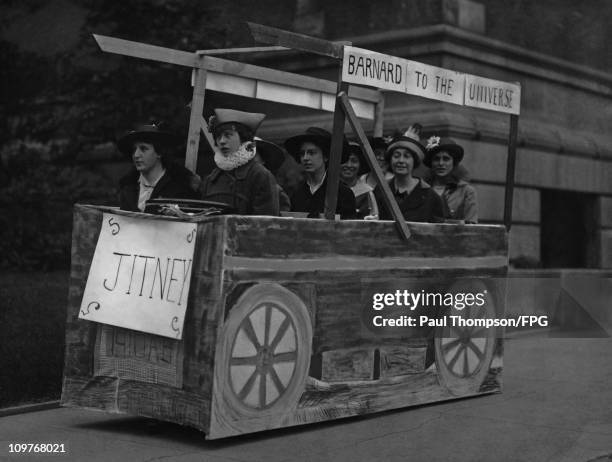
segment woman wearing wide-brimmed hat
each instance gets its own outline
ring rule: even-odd
[[[418,137],[413,130],[409,129],[405,133],[395,137],[387,147],[386,156],[394,177],[388,184],[406,221],[429,222],[441,222],[443,218],[443,204],[440,198],[427,183],[417,177],[413,177],[413,172],[423,161],[425,149],[421,144]],[[392,216],[384,201],[381,187],[376,187],[375,194],[380,210],[379,219],[392,219]]]
[[[169,151],[180,143],[180,138],[176,134],[160,129],[159,124],[147,124],[138,126],[121,137],[117,140],[117,145],[120,151],[131,158],[134,167],[131,172],[120,179],[120,208],[124,210],[137,211],[145,211],[146,200],[158,198],[198,199],[196,190],[199,182],[199,178],[183,166],[170,158]]]
[[[317,218],[324,212],[327,184],[327,164],[329,159],[331,142],[331,134],[326,130],[316,127],[309,127],[304,133],[290,138],[285,141],[285,148],[303,168],[305,179],[297,188],[291,197],[292,211],[299,212],[308,212],[308,217]],[[343,219],[356,218],[356,209],[354,193],[349,188],[339,181],[336,212]],[[347,151],[346,146],[343,150],[343,162]]]
[[[340,178],[353,192],[355,196],[357,218],[374,217],[378,218],[378,209],[372,187],[366,183],[359,180],[360,176],[365,174],[370,171],[363,152],[359,143],[353,142],[349,142],[348,155],[345,162],[341,164],[340,173]]]
[[[461,168],[460,164],[464,156],[464,151],[462,147],[450,138],[441,138],[437,136],[433,136],[428,139],[424,161],[425,165],[430,168],[431,174],[429,180],[433,189],[443,200],[445,219],[450,220],[456,220],[468,223],[478,223],[478,216],[477,198],[475,190],[465,179],[467,172]]]
[[[255,215],[279,215],[279,201],[277,183],[272,173],[256,160],[256,145],[253,140],[257,129],[265,117],[264,114],[247,112],[230,109],[217,108],[209,123],[209,129],[213,135],[215,143],[215,152],[214,159],[216,167],[204,180],[201,189],[202,199],[225,203],[231,206],[238,214]]]

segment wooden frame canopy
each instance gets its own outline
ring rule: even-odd
[[[194,53],[93,34],[102,51],[189,67],[193,69],[192,82],[194,86],[185,165],[194,172],[197,162],[200,133],[204,132],[210,144],[212,140],[206,132],[206,123],[202,116],[206,89],[242,96],[327,111],[334,113],[324,217],[334,220],[337,201],[337,193],[345,123],[347,118],[360,143],[368,163],[378,180],[402,238],[408,240],[410,233],[397,204],[385,182],[358,118],[374,120],[374,136],[382,135],[384,96],[380,89],[403,92],[452,103],[510,113],[510,125],[506,177],[504,221],[507,230],[511,228],[515,164],[521,89],[519,83],[507,83],[470,75],[352,47],[350,42],[333,42],[248,22],[248,26],[254,39],[271,46],[252,49],[274,51],[285,48],[291,48],[331,57],[339,62],[338,77],[335,82],[209,56],[215,50],[201,50]],[[430,71],[437,84],[427,87],[427,81],[419,78]],[[410,66],[418,77],[409,81],[408,76]],[[450,82],[461,88],[452,95]],[[379,87],[373,90],[350,84]],[[362,75],[350,71],[361,68]],[[226,49],[220,51],[231,52],[235,50]],[[248,51],[248,47],[236,50]]]
[[[102,51],[188,67],[194,70],[193,83],[194,91],[191,109],[191,116],[186,159],[186,167],[194,172],[197,161],[197,152],[204,101],[204,93],[206,89],[247,97],[331,112],[335,111],[336,84],[328,80],[295,74],[263,67],[205,55],[200,52],[188,52],[95,34],[94,38]],[[351,101],[359,117],[375,121],[375,130],[382,134],[382,120],[376,116],[383,112],[378,106],[383,105],[383,95],[380,91],[351,86],[349,90]]]

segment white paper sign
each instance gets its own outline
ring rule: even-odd
[[[443,101],[460,105],[463,105],[464,99],[465,74],[413,61],[409,61],[407,67],[407,82],[406,93]]]
[[[378,88],[401,92],[405,92],[406,84],[406,78],[405,73],[407,60],[362,49],[348,46],[345,46],[342,73],[342,78],[344,82],[373,86]]]
[[[196,224],[152,219],[145,220],[105,213],[79,313],[79,318],[178,339],[182,338],[183,324],[187,306],[196,236]]]
[[[521,86],[517,84],[494,80],[467,74],[466,73],[465,94],[465,105],[469,106],[514,114],[519,114],[520,110]]]

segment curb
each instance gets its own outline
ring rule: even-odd
[[[40,403],[28,404],[11,407],[4,408],[0,409],[0,417],[5,417],[7,416],[25,413],[60,408],[60,403],[58,399],[54,401],[48,401]]]

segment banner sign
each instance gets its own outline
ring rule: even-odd
[[[465,92],[465,105],[469,106],[514,114],[519,114],[520,108],[521,89],[520,85],[514,84],[471,75],[466,75]]]
[[[373,52],[368,50],[345,46],[342,73],[342,77],[345,82],[367,85],[393,91],[405,92],[406,84],[406,60],[395,57]]]
[[[189,292],[196,235],[196,224],[161,220],[145,220],[105,213],[79,312],[79,318],[177,339],[182,338],[183,326]]]
[[[407,82],[406,93],[460,105],[463,105],[465,80],[465,75],[457,72],[413,61],[407,61],[408,77]]]
[[[374,86],[380,89],[400,92],[446,102],[513,114],[520,114],[521,84],[504,82],[461,73],[446,69],[350,46],[345,46],[342,73],[343,81],[354,84]]]

